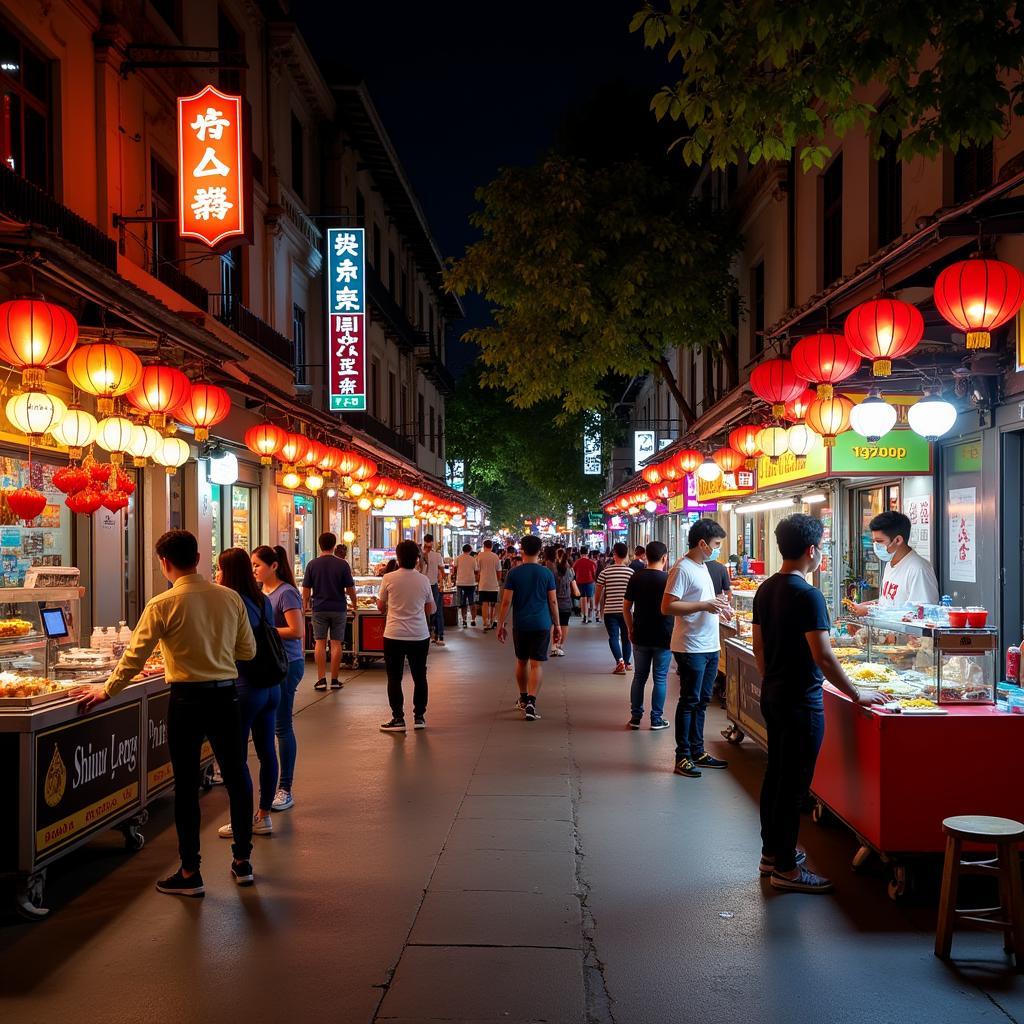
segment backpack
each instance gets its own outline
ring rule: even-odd
[[[252,630],[256,644],[256,654],[252,659],[237,662],[240,675],[244,675],[246,683],[257,688],[270,688],[283,682],[287,676],[288,662],[281,637],[274,625],[266,619],[267,598],[264,598],[260,608],[260,620]]]
[[[554,573],[556,580],[556,597],[558,606],[563,608],[572,606],[572,583],[575,575],[571,569],[567,569],[564,575],[560,575],[556,572]]]

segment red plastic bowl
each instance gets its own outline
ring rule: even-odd
[[[967,618],[968,625],[972,628],[983,628],[987,622],[987,610],[982,610],[978,611],[968,611]]]
[[[966,628],[968,624],[968,613],[963,610],[954,610],[950,609],[948,613],[949,623],[952,628]]]

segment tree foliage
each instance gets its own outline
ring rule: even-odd
[[[455,293],[480,292],[492,306],[494,325],[468,330],[463,339],[480,345],[483,385],[505,387],[514,406],[525,409],[546,402],[557,402],[557,421],[608,404],[605,389],[609,377],[661,372],[685,414],[689,410],[664,355],[673,347],[717,347],[731,330],[728,313],[736,283],[728,271],[740,239],[721,216],[690,200],[688,189],[669,173],[636,160],[596,166],[582,159],[552,155],[536,166],[503,169],[492,183],[476,192],[482,207],[471,219],[484,236],[447,270],[446,285]]]
[[[679,141],[686,162],[722,167],[746,157],[750,162],[788,159],[798,145],[803,168],[822,167],[831,154],[823,141],[829,131],[841,137],[855,125],[866,126],[878,155],[885,139],[899,139],[900,159],[919,154],[934,158],[945,146],[954,151],[968,144],[985,144],[1004,131],[1009,113],[1024,113],[1024,30],[1014,4],[999,0],[929,0],[912,3],[865,3],[852,0],[670,0],[656,3],[647,1],[631,22],[648,47],[667,47],[667,60],[680,63],[681,79],[656,94],[651,105],[657,117],[684,122],[690,133]],[[887,89],[884,105],[875,106],[864,101],[864,85],[882,82]]]
[[[528,410],[516,407],[505,390],[483,387],[476,367],[465,372],[447,406],[447,459],[464,461],[465,490],[490,505],[492,524],[515,528],[526,518],[541,516],[563,520],[569,505],[578,513],[588,509],[597,511],[605,477],[582,475],[582,444],[584,414],[571,415],[561,423],[554,422],[560,407],[547,400]],[[614,440],[610,417],[602,432],[606,459]]]

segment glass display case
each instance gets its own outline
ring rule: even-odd
[[[731,582],[732,603],[734,611],[734,616],[732,625],[735,631],[735,638],[748,646],[751,644],[752,614],[753,599],[758,587],[765,577],[736,577]]]
[[[31,706],[42,701],[56,699],[64,695],[65,687],[54,678],[59,646],[77,643],[78,588],[10,588],[0,591],[0,708]]]
[[[357,599],[357,608],[376,611],[376,604],[382,577],[369,575],[355,575],[354,580]]]
[[[934,621],[870,616],[862,619],[847,620],[843,625],[849,640],[849,648],[836,652],[848,675],[855,684],[876,689],[900,703],[904,710],[923,710],[940,705],[996,704],[998,634],[995,628],[967,629],[953,628]]]

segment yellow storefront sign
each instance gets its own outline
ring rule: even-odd
[[[757,476],[759,490],[782,484],[804,480],[826,475],[828,466],[828,455],[823,445],[819,444],[807,457],[803,466],[798,466],[796,456],[791,452],[787,452],[774,462],[766,456],[762,456],[758,459]]]
[[[102,821],[114,815],[138,800],[139,788],[137,781],[129,785],[58,821],[39,829],[36,834],[36,852],[40,853],[56,845],[65,843],[84,831],[90,830]]]
[[[696,479],[697,487],[697,501],[703,504],[725,499],[747,496],[753,493],[756,488],[757,479],[754,471],[741,470],[734,473],[725,473],[710,481],[705,480],[698,475]]]
[[[684,511],[686,502],[685,495],[681,494],[676,494],[669,497],[667,504],[668,509],[670,513],[675,513]]]

